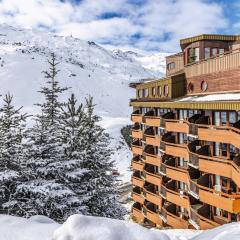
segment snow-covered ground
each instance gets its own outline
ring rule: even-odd
[[[227,224],[211,230],[202,231],[190,230],[166,230],[146,229],[134,223],[110,219],[78,215],[73,215],[62,225],[56,223],[46,217],[41,216],[37,216],[27,219],[3,215],[0,215],[0,240],[239,240],[240,232],[240,223],[235,223]]]
[[[38,91],[44,80],[42,72],[48,68],[47,59],[51,52],[55,52],[60,63],[58,67],[61,71],[58,78],[62,86],[71,86],[69,93],[64,95],[64,99],[73,91],[81,101],[89,95],[93,95],[96,106],[96,113],[102,117],[103,119],[101,124],[105,127],[112,137],[112,147],[116,150],[113,158],[116,162],[120,177],[123,182],[129,182],[130,178],[129,168],[130,164],[131,154],[126,144],[121,144],[120,131],[121,127],[130,123],[129,120],[131,110],[129,106],[129,98],[134,97],[135,91],[128,86],[130,82],[138,81],[140,79],[147,78],[160,77],[165,70],[163,67],[165,62],[164,58],[165,54],[160,54],[152,56],[145,56],[130,52],[124,52],[120,50],[110,51],[92,42],[88,42],[70,37],[64,37],[56,36],[50,33],[28,30],[19,29],[4,25],[0,25],[0,94],[13,93],[16,105],[24,107],[23,111],[33,113],[38,110],[33,104],[38,102],[42,99]]]

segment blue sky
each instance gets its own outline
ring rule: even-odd
[[[77,37],[86,40],[94,41],[107,47],[148,52],[175,52],[179,51],[179,39],[203,33],[236,34],[240,33],[240,0],[2,0],[0,3],[0,23],[4,23],[25,28],[40,29],[44,31],[50,31],[60,35]]]

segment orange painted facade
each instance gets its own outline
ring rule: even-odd
[[[132,99],[130,104],[133,108],[131,119],[134,125],[131,134],[133,159],[131,164],[133,173],[132,180],[133,189],[132,198],[134,202],[132,210],[132,217],[135,221],[148,226],[197,229],[210,229],[229,222],[240,221],[240,82],[236,69],[240,67],[240,52],[237,48],[240,36],[210,35],[201,35],[179,41],[183,52],[167,57],[167,68],[165,78],[133,84],[136,89],[136,99]],[[217,98],[215,94],[223,94],[235,94],[231,100],[232,95],[227,98],[222,95]],[[224,71],[221,73],[219,66],[222,66]],[[201,100],[203,96],[208,100]]]

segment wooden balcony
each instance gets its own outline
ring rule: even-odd
[[[185,144],[177,144],[165,142],[165,153],[169,155],[178,157],[182,157],[186,159],[189,157],[189,153],[187,148]]]
[[[150,203],[148,203],[143,207],[143,211],[146,218],[153,223],[158,226],[162,225],[162,220],[159,215],[158,210],[157,210],[153,207],[154,205]]]
[[[162,176],[160,174],[156,173],[147,172],[145,169],[144,173],[145,177],[145,181],[146,181],[157,186],[160,186],[162,182]]]
[[[198,128],[198,134],[199,140],[211,141],[214,142],[222,142],[224,143],[231,144],[238,148],[240,147],[240,129],[229,126],[219,126],[199,125]]]
[[[161,206],[162,204],[162,198],[159,193],[160,192],[155,191],[154,187],[153,185],[149,185],[144,187],[144,191],[145,199],[150,202],[156,205]]]
[[[137,187],[143,188],[144,184],[144,179],[142,179],[142,176],[141,178],[140,173],[136,172],[134,172],[132,178],[132,184],[135,186],[139,186]]]
[[[167,131],[172,132],[188,133],[189,130],[188,123],[184,121],[178,120],[174,120],[168,119],[164,121],[166,122],[165,125],[166,125],[165,128]]]
[[[161,137],[158,135],[146,135],[145,133],[145,140],[146,144],[158,147],[160,146]]]
[[[161,117],[159,116],[144,116],[143,122],[144,120],[145,125],[153,127],[160,127]]]
[[[145,217],[152,222],[158,226],[161,226],[162,224],[162,220],[157,212],[152,212],[152,211],[147,209]]]
[[[138,139],[142,139],[143,137],[143,131],[141,130],[137,130],[133,129],[132,132],[132,138]]]
[[[133,170],[137,170],[142,172],[144,168],[144,162],[141,161],[139,157],[139,156],[135,157],[134,157],[132,161],[132,168]]]
[[[131,116],[131,121],[135,123],[142,123],[143,119],[143,115],[139,112],[138,111],[134,112]]]
[[[177,205],[188,209],[190,206],[189,198],[185,192],[180,190],[176,188],[176,182],[174,181],[172,181],[166,184],[167,193],[166,191],[166,197],[167,201],[171,202]]]
[[[209,154],[202,155],[195,153],[191,153],[190,151],[189,156],[189,161],[190,165],[193,165],[199,169],[200,171],[213,174],[218,175],[232,179],[239,188],[240,186],[240,161],[239,159],[238,161],[236,156],[236,160],[230,160],[226,158],[220,157],[216,157],[212,156]],[[202,150],[200,149],[200,150],[198,152]]]
[[[230,178],[232,178],[232,161],[230,160],[226,160],[214,157],[209,156],[209,157],[199,155],[199,170],[204,172],[218,175]],[[238,176],[239,178],[240,176],[240,175]]]
[[[190,207],[190,215],[189,222],[197,229],[205,230],[214,228],[219,226],[220,224],[214,221],[214,217],[213,219],[210,218],[209,207],[210,206],[204,205],[195,205]]]
[[[240,195],[236,195],[226,194],[225,193],[216,191],[213,189],[208,188],[203,186],[199,186],[199,195],[200,201],[201,201],[208,204],[227,211],[233,213],[239,213],[240,211]]]
[[[167,165],[166,172],[166,176],[172,179],[173,180],[184,182],[184,183],[189,184],[189,179],[188,170],[184,168],[176,167],[171,166]]]
[[[235,49],[237,50],[230,51],[212,58],[203,60],[199,62],[185,66],[185,70],[186,78],[188,78],[205,74],[210,74],[216,72],[224,71],[239,67],[240,65],[240,49]]]
[[[133,207],[132,208],[132,216],[135,221],[139,223],[143,223],[144,222],[144,218],[145,218],[142,211],[142,206],[138,203],[134,203]]]
[[[142,193],[141,194],[141,189],[138,187],[134,187],[132,191],[132,197],[133,201],[137,202],[143,205],[144,203],[145,199]]]
[[[160,167],[161,163],[161,157],[157,156],[159,155],[148,154],[144,154],[145,162],[146,163],[159,167]]]
[[[142,145],[140,141],[137,141],[133,142],[131,146],[133,154],[140,155],[142,155],[143,151],[143,149]]]
[[[177,212],[176,209],[176,205],[172,204],[167,207],[166,206],[167,216],[167,224],[175,229],[188,229],[189,225],[187,218],[183,216],[181,216],[182,214]]]

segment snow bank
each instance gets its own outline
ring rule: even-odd
[[[46,217],[42,216],[35,216],[29,219],[26,219],[17,217],[2,215],[0,215],[0,240],[52,240],[52,237],[53,233],[60,225],[56,223],[52,220]]]
[[[63,225],[59,225],[49,218],[42,216],[35,216],[29,219],[3,215],[0,215],[0,240],[240,240],[240,223],[232,223],[210,230],[203,231],[187,230],[167,230],[147,229],[135,223],[104,218],[76,215],[71,216]]]
[[[172,240],[166,234],[159,231],[152,231],[144,228],[136,224],[122,221],[109,219],[105,218],[99,218],[87,216],[77,215],[73,215],[57,230],[55,231],[54,235],[53,240]]]

